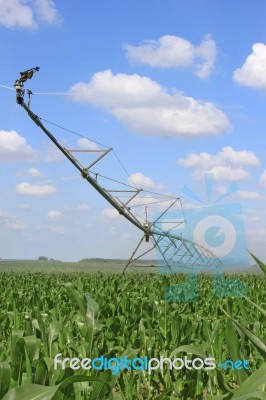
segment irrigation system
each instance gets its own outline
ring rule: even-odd
[[[102,175],[92,169],[102,161],[113,149],[108,147],[104,148],[98,148],[78,149],[68,149],[62,146],[56,138],[47,128],[43,123],[43,119],[35,114],[30,108],[31,99],[33,94],[32,90],[27,90],[28,99],[26,104],[24,100],[25,93],[24,84],[27,80],[31,79],[34,73],[39,71],[39,67],[35,67],[19,73],[20,77],[15,81],[16,99],[17,103],[24,109],[32,120],[76,168],[80,173],[82,178],[86,181],[122,216],[142,232],[142,236],[125,266],[123,272],[130,266],[153,250],[157,250],[157,257],[158,261],[154,267],[160,267],[171,273],[175,273],[183,271],[192,272],[197,272],[197,270],[208,269],[214,270],[222,268],[221,260],[217,257],[208,249],[203,246],[176,234],[177,227],[185,221],[171,217],[171,220],[167,219],[167,214],[172,216],[178,204],[181,204],[179,197],[169,196],[162,194],[147,191],[137,187],[133,183],[130,185]],[[159,205],[157,214],[154,220],[149,220],[149,208],[155,204]],[[89,164],[85,164],[80,159],[85,153],[90,153],[94,158]],[[104,179],[112,183],[113,187],[103,186],[102,182]],[[140,207],[144,208],[144,217],[138,213]]]

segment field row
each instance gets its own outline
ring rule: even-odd
[[[34,393],[41,395],[37,399],[75,399],[79,400],[94,399],[180,399],[193,400],[222,398],[227,399],[238,399],[245,387],[264,390],[262,378],[257,373],[263,371],[265,380],[266,336],[265,276],[261,275],[249,275],[212,278],[211,274],[194,277],[147,274],[121,274],[51,273],[15,273],[1,272],[0,309],[0,345],[1,349],[0,368],[0,400],[31,400]],[[68,364],[66,369],[54,369],[54,357],[59,353],[68,358],[121,358],[170,357],[186,358],[191,361],[197,358],[213,357],[217,362],[247,360],[251,370],[233,368],[197,369],[159,369],[150,373],[144,370],[123,370],[114,375],[110,369],[105,371],[89,370],[72,370]],[[247,289],[246,297],[240,297],[243,286]]]

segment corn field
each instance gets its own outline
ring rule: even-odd
[[[266,399],[266,308],[265,289],[266,277],[262,275],[248,275],[236,276],[247,285],[248,295],[242,298],[236,297],[214,296],[212,276],[203,274],[199,278],[199,296],[197,301],[181,302],[166,300],[166,289],[170,286],[184,281],[186,276],[136,273],[123,275],[119,274],[84,273],[1,272],[0,353],[0,399],[5,400],[100,400],[107,399],[120,400],[143,399],[158,400],[162,399],[189,400],[231,399],[235,400],[254,399]],[[115,375],[109,370],[74,370],[69,367],[54,369],[54,356],[59,353],[65,357],[94,358],[102,356],[119,358],[126,355],[129,360],[135,357],[162,357],[186,356],[190,359],[197,357],[211,357],[220,362],[227,360],[249,360],[250,369],[216,368],[212,370],[166,369],[153,371],[121,370]],[[266,266],[258,260],[262,270],[266,272]]]

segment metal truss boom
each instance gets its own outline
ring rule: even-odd
[[[139,194],[144,191],[139,188],[131,186],[125,190],[113,189],[105,189],[98,181],[98,173],[93,177],[92,167],[106,156],[113,148],[90,150],[70,150],[63,147],[48,129],[44,125],[41,120],[30,108],[30,103],[32,92],[28,90],[28,105],[24,101],[24,82],[32,77],[35,72],[39,70],[39,66],[20,73],[21,77],[15,81],[16,97],[17,102],[24,109],[32,120],[47,136],[64,155],[79,171],[84,179],[121,215],[143,232],[143,236],[125,267],[124,272],[131,263],[139,258],[136,254],[144,240],[147,242],[151,241],[151,249],[141,253],[142,256],[146,254],[153,249],[157,249],[165,267],[167,267],[171,273],[175,272],[175,267],[180,266],[187,266],[191,268],[204,265],[208,267],[221,267],[222,265],[219,259],[210,251],[201,246],[173,233],[173,228],[166,230],[162,229],[162,218],[168,210],[175,206],[176,202],[181,199],[177,197],[168,197],[169,204],[153,222],[147,221],[147,208],[146,211],[146,218],[144,223],[137,214],[133,212],[133,208],[138,206]],[[99,153],[99,156],[86,167],[75,157],[73,153],[81,153],[83,152]],[[130,197],[125,201],[113,194],[126,194]],[[174,228],[181,222],[175,221]],[[168,196],[160,195],[166,197]]]

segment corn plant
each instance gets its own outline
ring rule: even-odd
[[[247,399],[266,398],[265,385],[266,368],[265,361],[266,350],[265,345],[266,332],[265,321],[265,277],[258,275],[244,275],[240,277],[248,287],[248,298],[213,297],[211,275],[200,275],[199,280],[199,296],[197,302],[172,302],[165,297],[165,288],[185,281],[186,275],[128,274],[124,275],[103,273],[69,272],[1,272],[0,314],[0,399],[5,400],[90,400],[101,399],[128,400],[135,399],[158,400]],[[125,356],[129,359],[136,357],[187,357],[191,360],[197,357],[214,357],[217,361],[245,359],[250,361],[251,370],[204,370],[179,370],[159,369],[150,374],[145,371],[123,370],[114,375],[109,370],[73,370],[67,363],[65,368],[54,369],[54,356],[59,353],[64,357],[92,358],[103,356],[108,358]],[[258,260],[264,273],[265,265]]]

